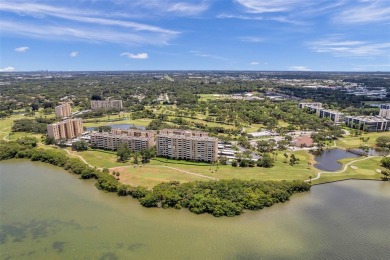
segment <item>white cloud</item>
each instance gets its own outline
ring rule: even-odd
[[[123,52],[125,53],[121,53],[120,56],[127,56],[128,58],[135,59],[148,59],[148,54],[146,53],[142,53],[134,54],[127,52]]]
[[[77,57],[79,53],[77,52],[79,51],[72,51],[69,55],[72,57]]]
[[[305,4],[303,3],[307,0],[269,0],[265,1],[261,0],[236,0],[236,2],[243,6],[246,10],[247,12],[252,13],[260,13],[281,12],[288,11],[298,4]]]
[[[16,52],[25,52],[29,50],[31,48],[27,47],[18,47],[14,49]]]
[[[168,9],[169,12],[172,12],[177,13],[183,15],[196,15],[201,13],[208,9],[208,5],[204,4],[206,3],[196,4],[192,4],[181,2],[174,4],[169,8]]]
[[[289,66],[288,68],[289,70],[298,71],[310,71],[312,70],[305,66]]]
[[[238,39],[244,42],[257,43],[264,42],[264,38],[260,37],[241,37]]]
[[[234,19],[251,20],[264,20],[264,18],[259,16],[254,16],[242,15],[226,14],[221,14],[217,15],[217,18],[222,19]]]
[[[152,44],[157,45],[166,44],[172,39],[178,35],[178,31],[171,30],[152,25],[120,19],[106,18],[106,13],[81,9],[73,9],[20,1],[17,5],[13,2],[3,0],[0,4],[0,10],[25,16],[30,18],[28,22],[20,22],[1,20],[0,25],[5,33],[17,35],[22,35],[40,38],[62,40],[67,40],[76,38],[97,42],[113,42],[131,45],[138,44]],[[62,25],[51,25],[47,22],[50,17],[62,19],[61,23],[54,23]]]
[[[250,65],[259,65],[260,63],[256,61],[252,61],[254,62],[250,62]]]
[[[320,40],[306,43],[307,45],[312,51],[320,53],[329,53],[337,57],[369,57],[386,55],[390,55],[390,42],[386,42],[376,43],[364,41],[357,41],[345,40],[342,35],[337,35],[335,36],[330,36]]]
[[[171,40],[173,36],[169,34],[157,33],[119,31],[107,29],[86,27],[79,26],[75,27],[65,26],[52,26],[41,24],[33,24],[19,23],[1,20],[0,19],[0,24],[3,34],[6,32],[10,34],[24,35],[25,36],[42,39],[63,40],[78,40],[98,43],[103,42],[108,42],[127,45],[143,45],[147,44],[154,45],[160,45],[167,44],[169,40]]]
[[[351,24],[353,23],[360,24],[380,22],[390,22],[390,6],[388,0],[377,0],[375,1],[359,1],[363,4],[357,6],[351,7],[343,11],[333,19],[337,22],[347,23]]]
[[[191,51],[189,52],[196,56],[201,57],[215,59],[225,61],[226,61],[228,60],[222,57],[210,54],[205,53],[198,51]]]
[[[15,68],[10,66],[9,67],[1,68],[0,67],[0,72],[11,72],[15,71]]]

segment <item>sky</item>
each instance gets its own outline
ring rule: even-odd
[[[47,70],[51,71],[158,70],[222,70],[289,71],[390,71],[390,0],[124,0],[0,0],[0,71],[28,71]]]

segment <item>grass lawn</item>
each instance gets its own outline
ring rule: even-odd
[[[198,165],[193,163],[185,163],[185,161],[177,161],[162,159],[157,159],[160,161],[152,160],[151,165],[157,165],[161,164],[190,172],[196,173],[220,179],[230,179],[235,178],[246,179],[269,180],[288,180],[299,179],[303,180],[314,174],[316,170],[312,166],[309,170],[307,162],[312,162],[313,160],[312,156],[306,152],[302,151],[294,152],[295,156],[300,159],[300,163],[293,166],[283,162],[284,158],[283,153],[278,154],[276,163],[274,167],[268,169],[259,167],[247,168],[233,167],[230,165],[218,165],[205,164],[203,163]]]
[[[25,118],[23,115],[19,114],[17,115],[13,115],[7,118],[1,119],[0,120],[0,139],[3,140],[3,138],[9,134],[11,130],[12,124],[13,126],[13,121],[19,119]]]
[[[381,174],[376,171],[378,169],[384,169],[380,164],[381,157],[375,157],[365,160],[356,162],[349,166],[345,172],[341,173],[327,173],[321,175],[320,179],[312,181],[314,184],[334,181],[352,178],[363,179],[380,179]],[[346,160],[340,160],[343,164],[352,161],[357,158],[351,159]],[[355,169],[351,168],[351,166],[358,167]]]
[[[209,179],[177,171],[173,169],[167,168],[161,165],[160,166],[156,165],[148,164],[143,166],[135,166],[123,167],[119,169],[111,169],[111,171],[115,171],[120,172],[120,182],[124,184],[128,184],[132,186],[144,186],[150,188],[154,186],[163,182],[168,182],[173,180],[178,181],[182,183],[200,180],[209,180]]]
[[[117,158],[116,153],[115,151],[95,150],[90,150],[86,151],[78,152],[72,151],[73,154],[79,155],[85,159],[88,163],[97,167],[98,168],[109,168],[129,165],[129,163],[125,163],[117,162]]]
[[[336,141],[337,146],[344,148],[358,148],[360,145],[365,144],[359,139],[362,137],[366,138],[369,137],[369,139],[367,143],[368,146],[373,147],[375,146],[376,140],[379,136],[390,136],[390,132],[374,132],[372,133],[367,133],[357,137],[347,136]]]
[[[229,129],[233,129],[237,128],[233,125],[217,122],[211,122],[200,119],[196,119],[184,117],[181,117],[185,120],[189,122],[193,122],[200,123],[204,124],[210,127],[223,127]],[[178,118],[174,116],[169,116],[169,119],[172,120],[174,118]]]
[[[201,101],[214,100],[222,99],[226,99],[226,97],[221,96],[223,95],[217,94],[197,94],[201,97],[197,100]]]
[[[130,119],[126,119],[119,121],[108,121],[107,117],[100,117],[102,118],[86,119],[84,120],[93,121],[88,123],[83,123],[83,126],[88,127],[93,127],[109,125],[118,124],[133,124],[139,126],[146,126],[153,120],[151,119],[138,119],[134,120]]]

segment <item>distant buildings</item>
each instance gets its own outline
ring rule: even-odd
[[[379,116],[387,119],[390,119],[390,104],[384,104],[380,106],[380,109]]]
[[[113,100],[109,98],[105,100],[92,100],[91,103],[91,109],[93,110],[104,109],[102,110],[115,109],[121,110],[123,109],[123,105],[122,100]]]
[[[345,124],[349,127],[353,128],[370,132],[389,131],[390,131],[390,120],[382,117],[374,116],[346,116],[345,119]]]
[[[77,118],[73,119],[67,119],[57,123],[47,125],[47,129],[48,135],[49,137],[53,137],[56,141],[59,140],[63,140],[72,139],[81,135],[83,131],[83,123],[81,118]]]
[[[322,103],[318,102],[301,102],[303,103],[299,103],[298,106],[301,110],[302,109],[306,107],[321,108],[322,108]]]
[[[341,123],[344,119],[344,114],[338,111],[333,110],[321,109],[319,112],[319,117],[322,118],[328,118],[337,124]]]
[[[313,139],[309,136],[311,135],[302,135],[304,136],[299,136],[294,138],[292,142],[296,147],[312,147],[314,144]]]
[[[60,105],[55,107],[55,113],[56,117],[60,118],[69,117],[71,116],[71,107],[69,103],[67,102],[64,103]]]
[[[110,132],[95,132],[91,134],[91,146],[95,148],[105,149],[110,150],[116,150],[119,146],[121,144],[125,143],[131,150],[135,152],[139,152],[142,150],[149,149],[155,146],[156,131],[146,131],[130,129],[127,130],[115,129]]]
[[[209,137],[207,132],[193,131],[182,130],[172,129],[164,129],[159,132],[156,142],[157,156],[167,157],[175,159],[181,159],[199,161],[214,162],[218,160],[218,138]]]
[[[320,117],[321,118],[328,118],[337,124],[338,124],[344,120],[344,114],[338,111],[326,109],[322,106],[323,104],[319,102],[312,102],[308,103],[302,102],[304,103],[299,103],[298,106],[301,109],[307,108],[305,109],[310,113],[314,113]]]

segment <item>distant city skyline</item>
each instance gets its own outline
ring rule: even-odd
[[[43,70],[56,71],[151,70],[248,70],[271,71],[390,71],[390,0],[318,0],[314,1],[300,0],[133,0],[71,0],[67,1],[31,0],[1,0],[0,5],[0,28],[1,46],[0,72],[13,71],[32,71]]]

